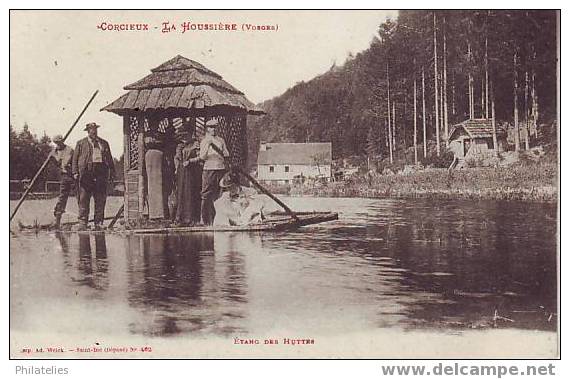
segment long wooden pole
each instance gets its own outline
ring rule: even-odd
[[[125,208],[125,207],[124,203],[119,209],[116,214],[112,219],[112,220],[108,226],[108,229],[112,229],[113,228],[115,224],[123,213]]]
[[[25,200],[27,196],[32,189],[36,181],[39,177],[47,165],[52,155],[50,154],[39,169],[30,183],[28,187],[20,199],[10,217],[11,222],[22,204]],[[77,124],[98,93],[98,90],[93,93],[93,94],[77,118],[63,138],[62,142],[65,141]]]

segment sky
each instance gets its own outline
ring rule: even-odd
[[[149,74],[151,69],[179,54],[202,64],[221,75],[225,80],[243,92],[255,104],[279,95],[300,81],[306,81],[325,72],[334,64],[341,65],[350,53],[356,54],[368,47],[379,26],[387,17],[396,18],[397,11],[320,11],[10,11],[10,122],[18,131],[27,122],[31,131],[39,136],[46,132],[49,136],[66,133],[95,90],[99,93],[67,140],[70,145],[85,136],[84,125],[93,121],[102,125],[99,135],[110,142],[113,155],[118,158],[122,152],[122,120],[118,115],[99,110],[126,92],[123,87]],[[185,21],[193,24],[210,23],[237,24],[238,31],[189,31],[182,33],[182,25]],[[104,22],[104,27],[109,24],[148,23],[148,31],[118,31],[99,28]],[[266,31],[254,31],[242,30],[242,24],[273,25],[278,30]],[[162,32],[164,21],[177,28],[167,33]]]

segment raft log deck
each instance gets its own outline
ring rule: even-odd
[[[237,232],[260,231],[276,231],[293,230],[303,226],[321,223],[338,219],[338,213],[328,212],[306,212],[296,213],[300,221],[296,221],[286,214],[280,212],[267,215],[267,218],[261,223],[239,226],[187,226],[175,227],[155,228],[133,229],[128,231],[135,234],[161,234],[178,233],[201,232]]]

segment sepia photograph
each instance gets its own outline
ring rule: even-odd
[[[559,359],[560,355],[560,192],[560,10],[13,10],[9,13],[9,359]]]

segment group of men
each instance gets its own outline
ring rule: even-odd
[[[91,196],[94,200],[94,230],[102,229],[104,218],[108,184],[113,182],[115,175],[114,164],[108,142],[98,136],[97,129],[101,126],[95,123],[88,123],[84,130],[88,133],[87,137],[78,141],[75,150],[65,144],[62,136],[56,136],[52,139],[56,146],[52,154],[58,165],[61,176],[59,196],[54,211],[54,227],[59,229],[62,216],[65,211],[69,196],[76,184],[79,212],[79,221],[78,230],[84,230],[88,227]],[[200,145],[200,158],[204,163],[202,174],[201,213],[203,223],[207,225],[242,225],[259,221],[263,216],[263,203],[256,199],[254,191],[241,186],[234,172],[228,172],[225,161],[229,154],[224,140],[215,132],[219,121],[212,119],[206,123],[206,134]]]

